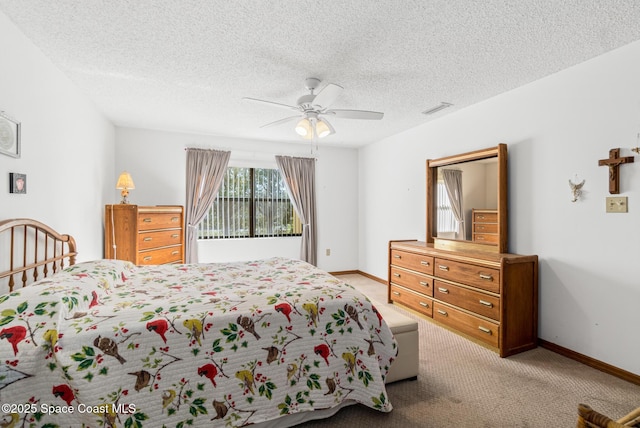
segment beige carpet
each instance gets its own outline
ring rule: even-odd
[[[387,386],[387,390],[394,409],[391,413],[383,414],[359,405],[346,408],[331,418],[300,425],[305,428],[320,427],[403,427],[445,427],[509,427],[576,427],[577,403],[584,403],[616,420],[640,405],[640,386],[616,378],[542,348],[536,349],[503,359],[486,349],[396,306],[396,309],[419,321],[420,345],[420,373],[417,381],[400,381]],[[386,302],[386,286],[359,275],[341,275],[341,279],[351,284],[379,302]]]

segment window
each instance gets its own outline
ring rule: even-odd
[[[278,169],[244,168],[228,167],[224,178],[215,200],[198,227],[198,239],[250,238],[263,237],[301,236],[302,226],[290,200]]]
[[[451,204],[445,185],[443,181],[439,181],[437,184],[437,199],[438,203],[437,208],[437,232],[441,233],[452,232],[457,232],[457,222],[453,213]]]

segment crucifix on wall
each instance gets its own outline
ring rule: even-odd
[[[624,157],[620,157],[620,148],[610,149],[608,159],[599,160],[598,163],[599,166],[609,166],[609,194],[620,194],[619,187],[620,183],[619,174],[619,168],[621,164],[632,163],[635,161],[633,156]]]

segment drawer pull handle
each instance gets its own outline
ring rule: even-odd
[[[478,215],[477,218],[480,219],[485,219],[484,215]]]
[[[476,240],[484,240],[485,238],[485,237],[481,235],[477,235],[479,236],[476,236]]]
[[[402,276],[398,273],[394,273],[393,275],[398,278],[399,278]]]
[[[179,217],[172,217],[171,220],[171,222],[175,222],[179,221]]]
[[[179,253],[179,251],[175,250],[177,251],[174,251],[170,254],[174,255],[178,255]]]
[[[153,238],[149,237],[145,237],[143,240],[143,241],[148,242],[152,241]]]
[[[490,302],[488,302],[483,300],[479,300],[479,303],[488,307],[492,308],[493,306],[494,305]]]
[[[420,302],[419,303],[420,305],[426,308],[430,307],[429,306],[428,303]]]
[[[440,265],[438,266],[440,270],[447,271],[449,271],[449,267],[444,265]]]
[[[489,329],[485,327],[481,326],[479,326],[478,329],[483,332],[491,335],[492,333],[493,332]]]
[[[449,294],[449,290],[447,288],[439,287],[438,286],[438,290],[442,293],[445,294]]]
[[[446,311],[438,309],[440,310],[436,311],[440,314],[444,316],[448,316],[448,313]]]
[[[430,266],[430,263],[427,261],[421,261],[420,264],[424,266]]]
[[[152,256],[146,256],[145,258],[144,256],[144,261],[150,261],[152,258]]]
[[[420,281],[419,284],[423,286],[428,287],[429,285],[429,283],[424,281]]]
[[[392,257],[399,259],[401,258],[401,255],[397,254],[393,254],[395,255]]]
[[[393,291],[393,294],[397,296],[400,296],[400,293],[396,291]]]
[[[171,238],[178,238],[179,236],[179,234],[175,234],[171,235]]]
[[[484,230],[486,228],[483,226],[478,226],[479,231],[480,230]]]
[[[143,222],[148,223],[152,222],[152,219],[150,218],[145,218],[144,217]]]
[[[484,280],[488,280],[491,281],[493,280],[493,276],[489,274],[479,274],[479,277]]]

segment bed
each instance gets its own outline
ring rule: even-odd
[[[0,395],[2,426],[128,426],[132,427],[187,426],[291,426],[307,420],[327,417],[346,405],[358,403],[385,413],[393,410],[385,389],[384,379],[397,353],[397,344],[384,319],[366,297],[347,284],[307,263],[278,257],[245,263],[166,265],[140,267],[118,260],[99,260],[76,263],[75,240],[35,221],[21,219],[0,222],[0,286],[7,287],[0,293]]]

